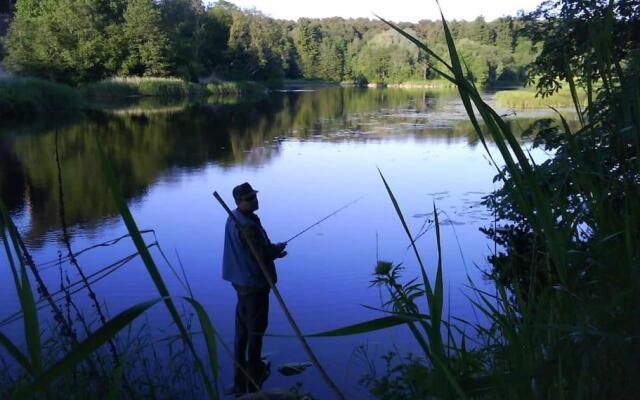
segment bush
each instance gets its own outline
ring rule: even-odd
[[[81,100],[76,90],[68,86],[36,78],[5,78],[0,80],[0,118],[5,119],[23,119],[30,118],[35,114],[65,114],[79,111],[81,107]]]
[[[107,98],[120,97],[143,96],[191,96],[203,94],[204,90],[199,85],[176,78],[124,77],[117,77],[84,86],[82,90],[87,97],[94,98],[109,97]]]
[[[569,90],[561,90],[550,96],[536,96],[536,91],[524,89],[522,90],[508,90],[496,92],[496,102],[499,107],[522,109],[531,108],[558,107],[573,107],[574,104]],[[586,98],[586,93],[579,91],[578,95],[581,103],[584,105]]]
[[[208,84],[207,83],[206,88],[209,93],[213,95],[226,95],[255,94],[264,91],[265,87],[257,83],[253,82],[212,82]]]

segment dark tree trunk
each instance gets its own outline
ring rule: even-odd
[[[427,80],[429,74],[430,68],[428,64],[425,64],[423,67],[423,80]]]

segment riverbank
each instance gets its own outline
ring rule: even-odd
[[[427,80],[409,81],[398,83],[372,82],[373,83],[362,82],[346,81],[340,82],[340,85],[344,87],[355,87],[382,88],[391,88],[414,89],[429,89],[452,88],[456,87],[452,83],[444,79],[435,79],[431,80]]]
[[[68,86],[36,78],[1,78],[0,83],[0,120],[13,120],[32,119],[34,115],[49,114],[67,114],[80,111],[83,106],[83,101],[77,90]]]
[[[317,79],[286,79],[273,86],[269,88],[273,89],[294,90],[302,90],[322,87],[326,87],[339,86],[341,82],[323,80]]]
[[[255,95],[266,92],[266,87],[256,82],[213,82],[202,85],[175,78],[148,78],[132,77],[114,78],[80,86],[74,87],[37,78],[24,78],[0,77],[0,117],[4,120],[20,120],[31,119],[35,115],[55,115],[75,113],[85,110],[102,110],[109,107],[109,103],[135,99],[169,99],[182,100],[190,98],[204,98],[211,104],[210,97]]]
[[[267,89],[259,83],[248,81],[227,81],[211,82],[204,85],[189,82],[176,78],[154,78],[127,77],[123,78],[114,78],[94,83],[78,88],[87,98],[107,98],[112,97],[116,98],[129,97],[186,97],[220,95],[239,95],[262,92]]]
[[[196,96],[204,94],[206,89],[200,85],[175,78],[151,78],[129,77],[117,77],[77,87],[84,97],[88,99],[102,98],[143,97],[181,97]]]
[[[170,99],[174,102],[186,99],[213,97],[217,98],[233,96],[253,96],[266,93],[269,89],[261,83],[249,81],[242,82],[232,81],[222,81],[200,84],[189,82],[176,78],[133,77],[118,77],[74,87],[37,78],[25,78],[4,77],[0,79],[0,117],[6,120],[21,120],[32,118],[34,114],[43,115],[65,114],[87,110],[98,110],[111,109],[114,102],[118,104],[123,101],[131,102],[132,99]],[[435,89],[452,87],[450,83],[444,80],[414,81],[397,84],[372,84],[366,85],[344,82],[298,79],[300,80],[286,80],[270,85],[270,89],[299,90],[326,87],[351,86],[384,88]],[[212,103],[211,99],[206,99],[208,103]]]
[[[401,83],[393,84],[388,84],[385,86],[392,88],[422,88],[426,89],[443,88],[453,88],[456,86],[449,81],[442,79],[436,79],[432,80],[409,81]]]

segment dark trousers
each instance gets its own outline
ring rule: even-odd
[[[263,335],[266,330],[268,322],[269,298],[269,289],[241,287],[234,285],[238,297],[236,309],[234,353],[235,362],[234,379],[235,388],[245,389],[251,392],[256,391],[260,388],[255,386],[247,379],[245,371],[248,372],[250,378],[260,386],[265,368],[261,360],[261,355],[263,340]]]

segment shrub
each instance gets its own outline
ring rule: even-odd
[[[23,119],[32,117],[35,114],[65,114],[79,111],[81,107],[81,100],[76,90],[68,86],[36,78],[5,78],[0,80],[0,118],[5,119]]]

